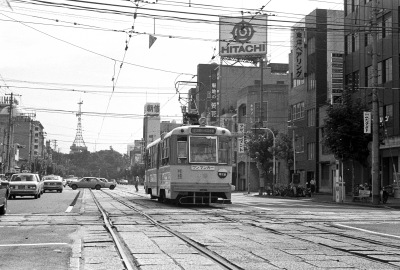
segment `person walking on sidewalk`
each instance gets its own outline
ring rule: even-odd
[[[136,192],[138,192],[139,178],[139,176],[136,176],[135,181],[135,182],[134,185],[135,183]]]
[[[313,177],[310,181],[311,193],[315,193],[316,189],[316,182]]]

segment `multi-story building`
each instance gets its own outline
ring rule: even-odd
[[[255,85],[260,85],[261,77],[261,70],[259,67],[251,66],[242,66],[218,65],[214,63],[212,64],[199,64],[197,72],[198,82],[196,100],[196,104],[200,115],[207,115],[209,120],[209,124],[221,126],[221,116],[227,113],[235,113],[236,109],[239,91],[245,87]],[[287,70],[287,64],[272,64],[271,62],[265,70],[263,77],[263,81],[267,83],[269,74],[272,73],[276,74],[281,73],[284,77]]]
[[[147,145],[152,142],[159,138],[160,138],[160,103],[146,103],[144,107],[143,131],[144,145]]]
[[[343,72],[336,62],[342,65],[342,58],[344,42],[343,29],[343,11],[333,10],[316,9],[293,27],[291,44],[292,50],[289,56],[289,61],[291,81],[291,86],[289,92],[289,134],[294,141],[295,149],[295,161],[291,165],[291,173],[300,174],[300,183],[304,184],[312,179],[316,179],[318,191],[332,191],[332,172],[335,168],[335,161],[332,155],[321,151],[320,129],[324,112],[320,110],[327,108],[326,104],[337,101],[336,97],[340,96],[337,86],[342,89]]]
[[[385,1],[367,0],[354,1],[352,0],[344,0],[345,16],[345,63],[344,67],[345,83],[345,87],[354,89],[357,95],[366,104],[370,104],[373,82],[372,53],[376,54],[378,70],[377,71],[379,111],[381,128],[384,135],[384,144],[380,146],[379,154],[380,160],[381,184],[387,185],[399,180],[398,172],[400,160],[400,90],[400,84],[399,57],[400,53],[399,38],[399,20],[400,0]],[[372,31],[376,31],[377,39],[377,46],[375,51],[373,51],[373,38]],[[372,18],[376,17],[376,25],[374,28]],[[376,9],[372,9],[373,1],[375,1]],[[363,181],[367,182],[370,177],[365,177]]]
[[[273,136],[270,131],[278,131],[278,133],[286,133],[287,129],[287,106],[289,82],[288,65],[279,64],[279,69],[274,69],[273,64],[264,68],[263,72],[265,76],[263,80],[263,85],[262,126],[270,130],[265,130],[267,136]],[[254,85],[250,85],[243,88],[238,92],[237,107],[237,115],[235,115],[238,127],[240,125],[242,130],[234,130],[236,144],[240,144],[240,138],[241,134],[251,131],[253,132],[255,127],[261,127],[260,122],[260,109],[261,91],[260,80],[256,80]],[[248,188],[252,191],[257,191],[259,188],[259,173],[255,161],[250,159],[245,151],[238,145],[235,149],[235,155],[237,158],[237,179],[233,179],[234,184],[236,184],[238,190],[247,190]],[[277,168],[276,179],[273,180],[272,170],[266,177],[266,184],[273,184],[273,182],[282,182],[285,178],[285,170],[282,169],[278,161],[275,168]]]
[[[2,160],[4,170],[15,171],[22,169],[30,170],[43,161],[45,154],[44,128],[40,122],[34,119],[35,115],[32,113],[28,113],[19,108],[18,105],[13,105],[12,113],[10,114],[8,103],[8,100],[5,104],[0,102],[0,128],[1,126],[0,140],[2,143]]]

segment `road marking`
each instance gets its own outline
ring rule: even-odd
[[[44,246],[61,245],[70,245],[67,243],[37,243],[33,244],[6,244],[0,245],[0,247],[10,247],[27,246]]]
[[[249,203],[234,203],[234,205],[237,205],[250,206],[254,208],[256,208],[264,210],[272,211],[272,209],[268,208],[258,207],[253,205]]]
[[[337,223],[335,225],[351,229],[360,231],[369,233],[379,235],[392,237],[400,239],[400,236],[388,234],[384,233],[376,232],[368,230],[355,227],[341,224]]]
[[[70,210],[72,210],[74,206],[70,206],[66,209],[65,213],[68,213],[72,211]]]

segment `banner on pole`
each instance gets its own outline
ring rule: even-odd
[[[364,112],[364,133],[366,134],[370,134],[371,132],[371,112]]]

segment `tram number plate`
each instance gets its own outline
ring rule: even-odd
[[[201,189],[198,191],[202,191],[206,192],[208,190],[206,189]]]

